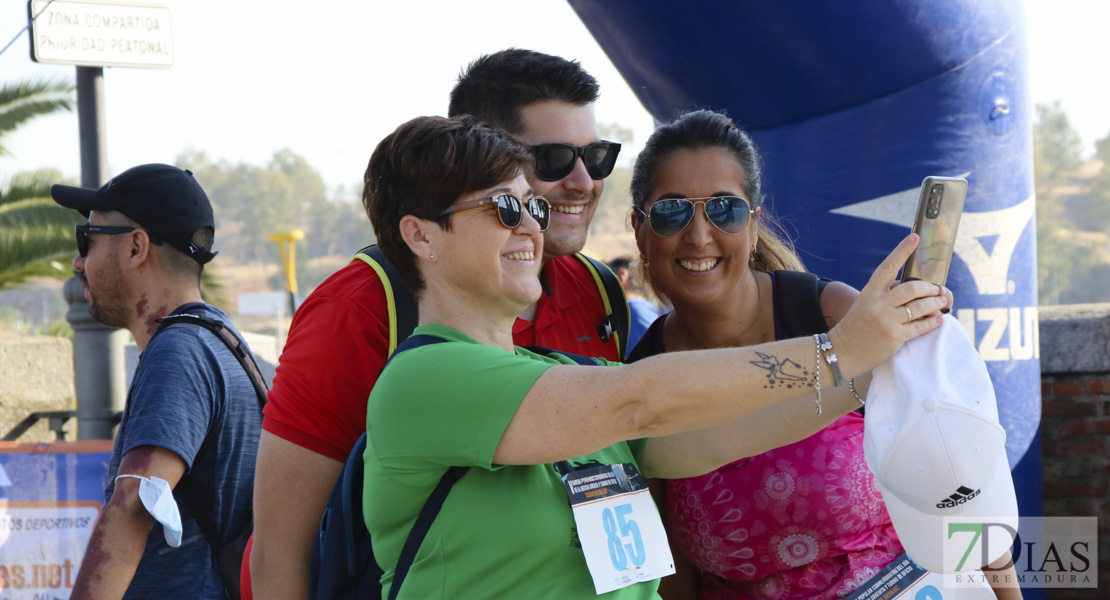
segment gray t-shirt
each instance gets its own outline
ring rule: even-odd
[[[118,431],[105,484],[106,501],[111,498],[121,456],[137,446],[154,445],[173,451],[185,461],[189,470],[173,492],[181,513],[183,526],[182,545],[174,549],[167,544],[161,526],[155,525],[125,598],[224,598],[221,578],[208,543],[181,498],[182,486],[191,484],[223,540],[231,539],[250,523],[254,468],[261,425],[259,400],[245,371],[221,340],[211,331],[198,325],[172,325],[155,335],[141,356]],[[190,312],[220,321],[232,329],[226,313],[205,304],[187,304],[173,313]]]

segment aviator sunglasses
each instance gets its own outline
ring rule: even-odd
[[[87,257],[89,247],[88,238],[88,234],[92,233],[99,234],[116,235],[130,232],[138,229],[133,227],[113,226],[77,225],[75,230],[77,246],[79,254],[82,258]]]
[[[537,178],[547,181],[557,181],[566,177],[573,171],[577,159],[581,157],[590,177],[596,180],[604,179],[612,173],[621,144],[607,141],[600,141],[584,146],[578,146],[562,143],[552,143],[536,145],[531,148],[534,158],[534,168]]]
[[[523,220],[523,201],[512,194],[504,193],[480,199],[465,201],[454,204],[440,214],[443,215],[490,206],[496,207],[499,220],[506,228],[513,229],[519,226]],[[531,196],[526,201],[529,213],[539,224],[540,231],[544,231],[548,228],[550,213],[550,204],[543,196]]]
[[[652,231],[660,237],[668,238],[676,235],[685,229],[693,220],[697,204],[703,204],[706,216],[713,225],[726,234],[734,235],[743,232],[747,227],[754,212],[748,201],[737,196],[721,196],[706,198],[681,198],[663,199],[651,205],[647,212],[638,207],[634,207],[637,212],[646,218]]]

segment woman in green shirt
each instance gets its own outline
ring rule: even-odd
[[[829,334],[830,349],[807,337],[751,347],[668,354],[617,368],[580,368],[571,359],[512,346],[512,324],[541,296],[540,269],[549,204],[533,194],[524,176],[533,159],[528,147],[469,118],[420,117],[401,126],[378,145],[367,168],[363,198],[381,248],[419,302],[419,327],[414,331],[443,341],[398,353],[379,378],[368,403],[364,513],[387,590],[393,584],[398,557],[417,516],[442,475],[452,466],[470,467],[450,493],[424,540],[398,598],[588,598],[602,593],[614,598],[655,598],[658,578],[674,571],[658,514],[643,485],[643,477],[689,477],[808,434],[857,406],[847,388],[834,386],[886,360],[907,340],[937,328],[951,294],[930,283],[893,284],[898,268],[916,245],[916,236],[905,239],[878,269],[845,318]],[[568,147],[565,158],[575,169],[588,167],[590,149]]]

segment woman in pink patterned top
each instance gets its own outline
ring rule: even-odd
[[[837,414],[797,414],[797,442],[728,465],[700,477],[665,481],[656,494],[664,510],[679,569],[677,575],[664,579],[659,593],[665,598],[834,599],[846,597],[902,553],[875,480],[865,464],[862,445],[863,419],[859,413]],[[805,271],[791,245],[773,231],[770,216],[762,211],[759,159],[751,139],[726,116],[709,111],[690,112],[655,132],[636,162],[632,180],[633,224],[647,282],[675,307],[654,323],[630,356],[631,360],[668,351],[745,346],[802,335],[787,329],[785,311],[808,311],[830,328],[845,315],[859,292],[840,282],[820,282],[818,300],[785,302],[777,290],[778,271]],[[865,398],[869,375],[854,380],[855,391]],[[780,366],[788,374],[791,365]]]

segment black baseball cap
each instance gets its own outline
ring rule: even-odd
[[[191,242],[194,234],[203,227],[214,227],[214,217],[209,199],[190,171],[164,164],[146,164],[131,168],[114,177],[97,190],[63,185],[52,185],[51,195],[59,205],[76,210],[88,218],[90,211],[118,211],[147,230],[156,242],[165,241],[203,265],[210,261],[216,254]]]

